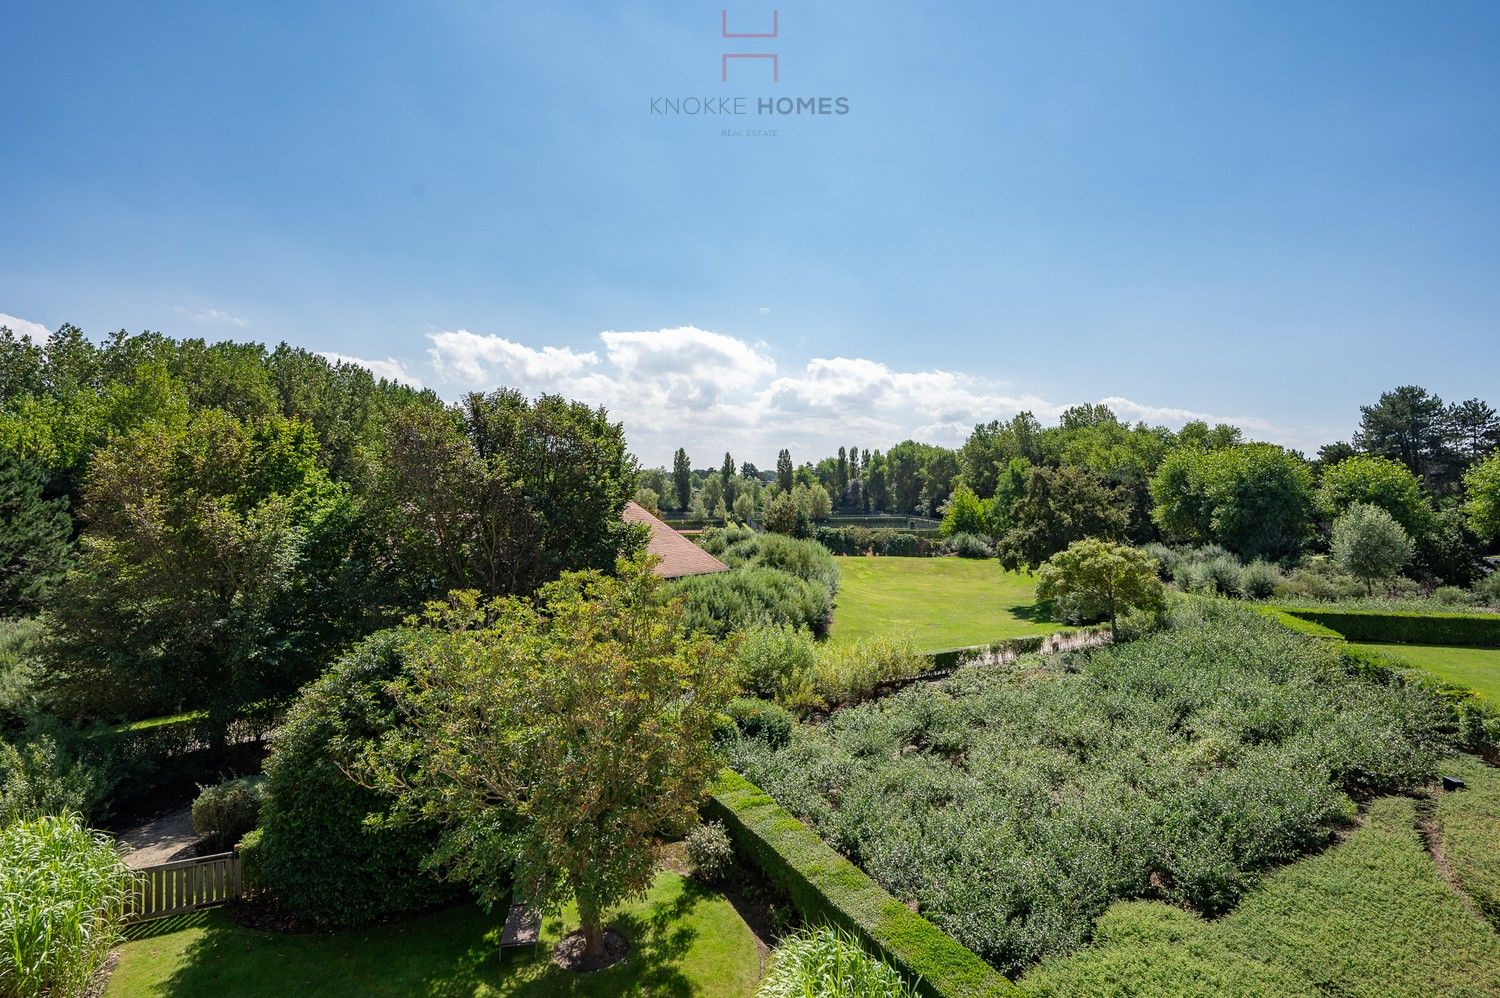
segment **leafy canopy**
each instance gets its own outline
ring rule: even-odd
[[[476,886],[491,901],[503,899],[513,865],[515,889],[527,902],[548,910],[575,898],[590,952],[602,946],[601,920],[605,910],[647,889],[654,870],[653,838],[659,829],[690,822],[707,780],[719,764],[710,743],[716,719],[733,692],[725,647],[685,630],[682,602],[671,598],[645,558],[620,562],[615,579],[594,571],[571,573],[542,588],[535,602],[510,597],[483,604],[474,592],[454,593],[449,604],[429,607],[426,630],[408,649],[407,677],[391,687],[407,725],[381,754],[370,756],[374,775],[447,830],[436,860]]]
[[[1141,550],[1122,544],[1094,539],[1087,539],[1072,543],[1066,550],[1054,555],[1040,568],[1037,592],[1039,600],[1052,603],[1063,615],[1079,619],[1102,618],[1110,623],[1112,632],[1116,631],[1119,617],[1132,610],[1159,612],[1165,608],[1165,592],[1158,575],[1158,564],[1155,558]]]

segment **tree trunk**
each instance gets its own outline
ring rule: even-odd
[[[584,937],[586,955],[591,958],[602,956],[604,951],[604,936],[600,922],[599,912],[596,905],[586,902],[580,897],[578,903],[581,924],[580,929]]]

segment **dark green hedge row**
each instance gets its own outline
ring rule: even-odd
[[[1336,631],[1317,623],[1303,619],[1282,608],[1262,605],[1254,608],[1257,613],[1277,623],[1291,631],[1311,637],[1333,640],[1344,640],[1343,635]]]
[[[834,923],[858,934],[932,998],[972,998],[1019,995],[1018,989],[982,959],[902,904],[785,810],[776,801],[738,774],[725,770],[717,780],[705,809],[706,817],[725,823],[741,852],[751,858],[770,879],[787,892],[806,920]]]
[[[819,527],[814,538],[833,553],[840,555],[931,556],[944,553],[942,541],[932,532],[920,532],[883,527],[873,529],[861,526]]]
[[[1360,610],[1315,609],[1297,607],[1275,608],[1300,620],[1332,630],[1349,641],[1372,643],[1395,643],[1500,648],[1500,614],[1411,612]]]

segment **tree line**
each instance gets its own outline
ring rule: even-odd
[[[553,395],[531,400],[512,390],[470,394],[455,404],[300,349],[118,332],[96,344],[66,325],[42,344],[0,330],[0,618],[40,620],[38,667],[0,677],[0,726],[37,710],[80,723],[207,710],[220,729],[235,717],[283,704],[341,648],[460,588],[493,597],[527,594],[571,569],[610,569],[644,539],[619,517],[638,475],[620,426],[600,410]]]
[[[1416,573],[1433,584],[1467,585],[1476,579],[1500,529],[1500,415],[1479,398],[1451,404],[1418,386],[1400,386],[1362,408],[1354,439],[1324,445],[1313,458],[1282,446],[1246,440],[1238,427],[1193,421],[1178,430],[1122,420],[1104,404],[1077,405],[1064,411],[1056,425],[1045,426],[1030,412],[977,425],[957,449],[905,440],[886,451],[841,446],[837,454],[796,465],[783,449],[775,472],[762,472],[746,462],[737,469],[728,453],[719,472],[693,470],[686,450],[678,449],[672,469],[645,469],[638,480],[639,495],[654,505],[708,520],[762,520],[769,528],[806,536],[808,523],[835,513],[942,517],[944,533],[984,536],[1008,565],[1034,567],[1083,537],[1219,545],[1246,559],[1284,560],[1329,543],[1332,522],[1354,504],[1373,505],[1388,513],[1411,539]],[[792,496],[792,512],[776,501]]]

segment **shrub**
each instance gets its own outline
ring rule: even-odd
[[[1365,597],[1365,586],[1352,576],[1342,571],[1325,555],[1306,556],[1288,573],[1277,587],[1274,596],[1283,599],[1305,599],[1319,601],[1334,601]]]
[[[260,809],[266,795],[264,777],[250,777],[227,781],[218,785],[202,788],[191,809],[192,822],[195,832],[209,841],[214,850],[226,850],[231,848],[258,823]]]
[[[274,737],[266,765],[267,797],[261,809],[261,835],[254,849],[262,883],[296,916],[318,927],[341,928],[367,924],[387,915],[419,909],[454,895],[454,889],[424,870],[423,864],[437,843],[437,828],[421,821],[392,822],[393,798],[358,784],[345,773],[356,759],[397,724],[397,717],[385,685],[402,673],[402,631],[379,632],[358,645],[303,691]]]
[[[1274,564],[1261,560],[1255,560],[1241,569],[1235,589],[1236,594],[1246,599],[1265,599],[1272,596],[1282,580],[1281,572]]]
[[[819,705],[830,707],[855,703],[867,698],[883,683],[912,678],[933,667],[931,659],[918,653],[910,637],[871,637],[852,642],[823,645],[818,648],[811,676],[811,692]],[[806,702],[794,702],[788,705],[795,707],[813,705]]]
[[[823,726],[798,726],[783,750],[743,740],[730,747],[732,765],[810,823],[896,897],[921,904],[923,914],[1003,971],[1016,971],[1041,958],[1074,950],[1088,940],[1093,921],[1117,898],[1152,897],[1212,914],[1227,910],[1266,870],[1320,846],[1354,811],[1351,795],[1408,789],[1428,780],[1436,757],[1455,743],[1454,714],[1435,691],[1412,684],[1357,677],[1343,666],[1340,641],[1311,641],[1230,602],[1185,599],[1174,605],[1172,628],[1130,643],[1011,665],[969,667],[938,683],[920,684],[869,704],[836,712]]]
[[[991,544],[983,537],[977,534],[960,532],[950,535],[945,542],[945,547],[947,551],[959,557],[966,558],[988,558],[994,556],[994,550]]]
[[[808,630],[782,625],[760,625],[741,632],[733,660],[735,676],[742,691],[767,699],[779,699],[798,684],[799,677],[811,671],[817,649]]]
[[[782,940],[772,955],[769,969],[756,994],[758,998],[916,998],[920,992],[888,963],[868,953],[854,934],[838,928],[826,926],[801,932]]]
[[[103,794],[107,788],[101,775],[88,765],[70,756],[52,736],[43,734],[15,746],[0,741],[0,826],[16,821],[63,813],[93,814],[98,808]]]
[[[929,556],[942,553],[943,546],[924,533],[887,527],[873,528],[861,526],[821,527],[816,532],[816,540],[833,553],[843,555],[912,556]]]
[[[132,878],[108,837],[88,832],[77,816],[43,816],[0,828],[0,994],[13,998],[85,994],[91,979],[117,940]]]
[[[1490,607],[1500,608],[1500,571],[1494,571],[1479,582],[1474,587],[1474,592],[1479,601],[1484,605]]]
[[[1476,601],[1474,594],[1460,587],[1454,586],[1439,586],[1432,591],[1432,598],[1441,604],[1453,606],[1470,605]]]
[[[721,881],[734,868],[734,853],[732,843],[722,822],[710,821],[696,826],[689,831],[685,839],[685,849],[697,876],[709,884]]]
[[[815,634],[826,633],[833,611],[833,596],[823,585],[770,567],[757,566],[739,568],[726,572],[685,577],[673,583],[687,604],[686,622],[689,627],[722,637],[736,631],[762,624],[809,629]]]
[[[828,592],[830,599],[836,594],[839,580],[838,568],[830,552],[815,541],[798,539],[774,533],[758,534],[741,528],[706,531],[699,545],[732,568],[751,567],[769,567],[823,586]]]
[[[752,697],[741,697],[729,702],[726,711],[741,735],[759,740],[774,748],[785,745],[790,737],[793,724],[792,716],[785,708],[766,700]]]

